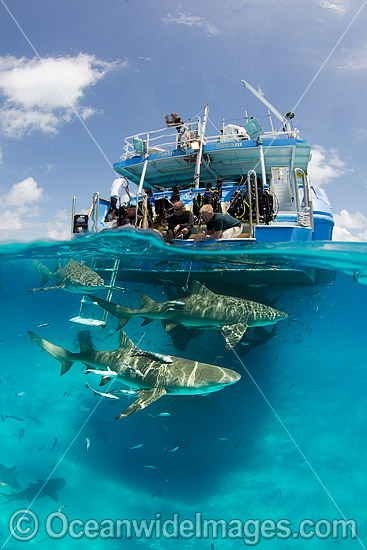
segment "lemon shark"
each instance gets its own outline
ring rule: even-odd
[[[187,297],[177,300],[162,302],[156,302],[144,294],[141,294],[141,308],[132,309],[106,301],[94,296],[90,298],[119,319],[118,329],[123,327],[132,316],[140,316],[144,318],[143,326],[157,319],[165,320],[165,330],[170,331],[179,324],[202,329],[217,328],[222,329],[226,342],[226,351],[233,348],[241,339],[248,327],[253,327],[271,325],[287,317],[287,314],[274,308],[255,301],[230,296],[215,294],[198,281],[194,281],[192,285],[192,293]]]
[[[17,492],[12,491],[10,494],[0,493],[0,495],[8,498],[7,502],[19,500],[26,500],[31,503],[36,497],[37,500],[43,498],[47,496],[51,498],[56,502],[58,502],[58,497],[57,492],[64,487],[66,483],[65,479],[61,478],[54,478],[47,481],[39,480],[35,483],[29,483],[27,488],[21,491]]]
[[[56,261],[54,272],[37,260],[32,260],[32,262],[41,276],[40,288],[34,288],[29,290],[36,291],[58,289],[63,289],[72,293],[82,293],[87,294],[96,292],[104,287],[104,281],[102,277],[83,263],[70,259],[63,268],[60,261]],[[51,287],[43,287],[50,278],[54,278],[58,285]]]
[[[93,348],[89,339],[84,337],[83,333],[78,334],[80,349],[80,353],[74,353],[57,346],[41,338],[32,332],[28,331],[32,341],[36,341],[38,345],[61,363],[61,375],[65,374],[75,362],[79,361],[89,368],[108,370],[109,369],[118,373],[115,379],[125,385],[137,390],[137,399],[122,413],[117,416],[117,420],[121,419],[143,409],[166,394],[189,395],[204,395],[221,389],[240,380],[240,375],[232,370],[188,359],[141,350],[136,346],[123,331],[120,332],[118,349],[113,351],[98,351]]]

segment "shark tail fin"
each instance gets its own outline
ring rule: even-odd
[[[104,309],[119,319],[119,322],[117,330],[120,330],[127,323],[131,316],[131,310],[122,306],[107,301],[97,297],[93,295],[89,295],[93,302],[97,303]]]
[[[41,276],[41,278],[40,287],[41,287],[46,284],[48,280],[52,277],[52,273],[50,269],[49,269],[40,262],[37,260],[31,260],[33,264]]]
[[[140,294],[141,302],[141,307],[153,307],[156,303],[154,300],[147,296],[143,294]]]
[[[129,317],[127,316],[125,317],[120,317],[118,325],[117,330],[119,330],[125,326],[129,319]]]
[[[28,330],[32,342],[36,342],[40,347],[46,351],[53,357],[61,362],[61,375],[64,375],[71,367],[76,360],[78,360],[78,354],[74,354],[43,339],[38,336],[34,333]]]

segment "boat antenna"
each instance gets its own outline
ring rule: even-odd
[[[261,89],[255,90],[249,83],[242,79],[241,81],[244,85],[248,89],[280,120],[285,127],[287,132],[291,131],[290,119],[294,118],[294,113],[290,112],[283,116],[265,97]]]

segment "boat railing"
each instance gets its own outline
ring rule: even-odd
[[[310,227],[314,229],[313,207],[311,189],[309,179],[303,170],[299,168],[294,168],[294,179],[296,192],[297,220],[298,225],[305,227]],[[300,187],[298,183],[298,178],[301,178],[302,184],[303,195],[303,199],[301,199],[300,192]]]
[[[172,127],[164,128],[147,132],[142,132],[129,136],[124,139],[125,143],[121,160],[125,160],[139,156],[145,158],[150,154],[171,152],[174,150],[180,149],[185,152],[189,147],[194,154],[199,149],[202,124],[202,122],[199,116],[197,121],[189,121],[184,123],[187,132],[178,132],[175,127],[173,132]],[[243,127],[244,132],[243,135],[225,134],[223,130],[219,134],[207,135],[203,138],[203,145],[207,144],[226,143],[251,139],[246,134],[245,128]],[[299,139],[299,131],[297,129],[290,131],[277,131],[279,130],[265,131],[260,137],[263,139],[275,140],[280,139]]]
[[[198,120],[185,122],[182,131],[178,132],[176,127],[168,127],[146,132],[137,133],[124,139],[125,143],[121,159],[124,160],[137,156],[145,157],[150,154],[171,151],[185,144],[187,149],[194,141],[198,139],[201,129],[201,120],[198,116]]]

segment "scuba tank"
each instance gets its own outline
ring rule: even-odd
[[[170,200],[172,204],[178,201],[180,201],[180,189],[177,183],[173,188],[172,194],[170,198]]]
[[[216,186],[212,194],[212,201],[213,211],[216,212],[222,213],[221,198],[222,200],[222,185],[223,181],[222,179],[218,179],[216,185]]]

